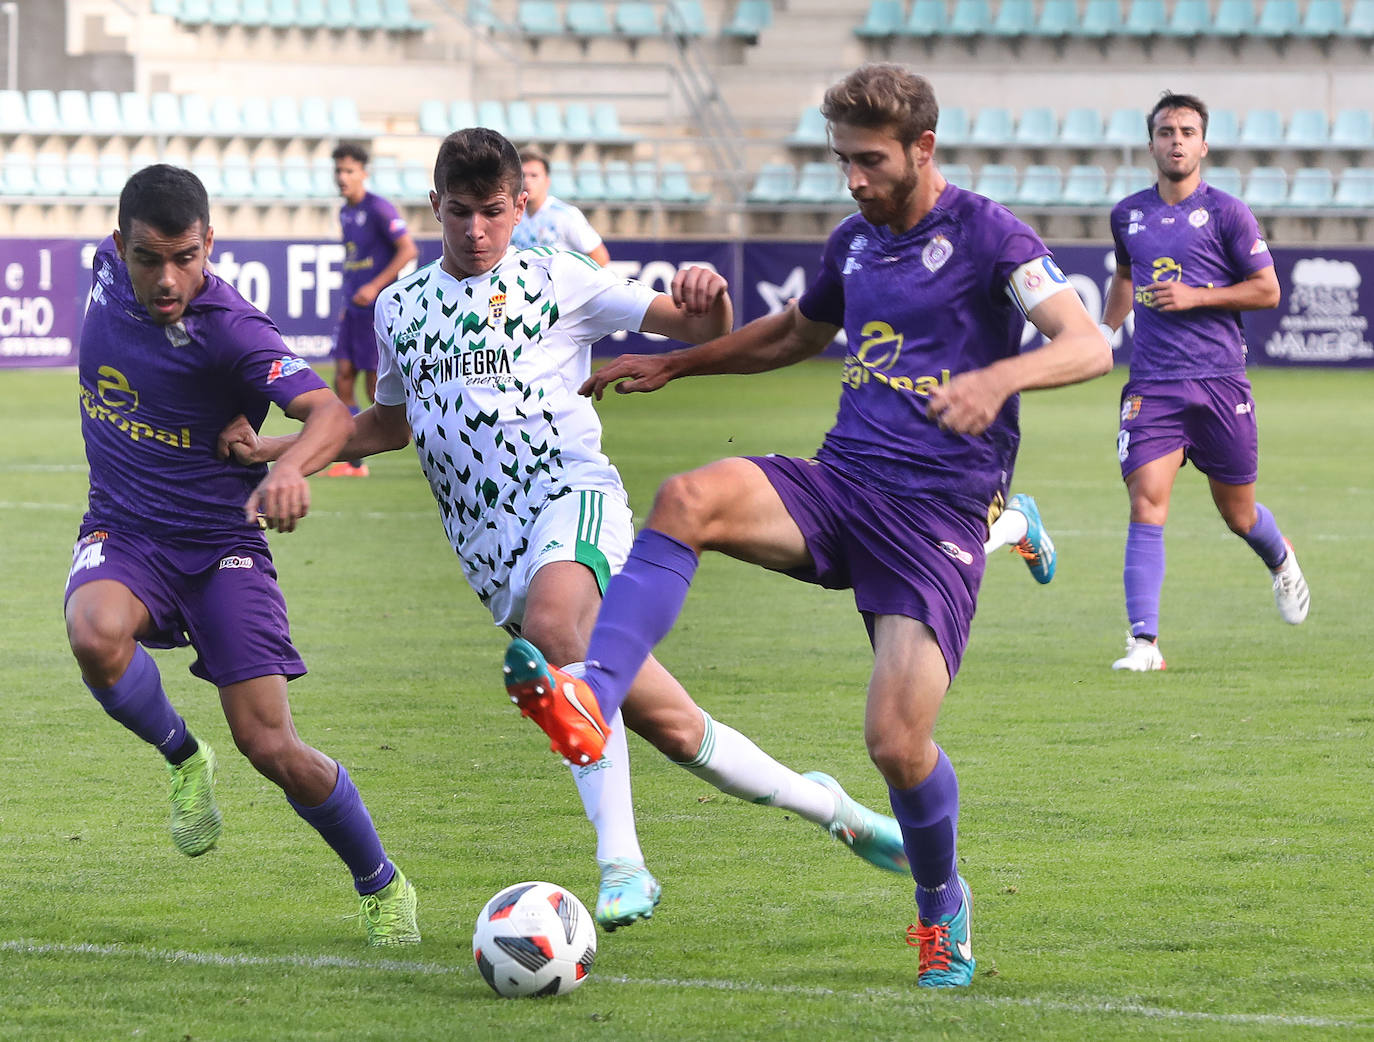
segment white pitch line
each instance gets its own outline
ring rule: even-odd
[[[475,976],[475,968],[395,959],[371,960],[339,956],[301,955],[258,956],[126,947],[118,944],[64,944],[22,940],[0,941],[0,951],[25,955],[76,955],[136,958],[154,962],[177,963],[217,967],[299,967],[309,969],[379,971],[387,973]],[[1370,1022],[1298,1015],[1185,1011],[1112,1000],[1077,1002],[1048,999],[981,996],[973,992],[945,995],[949,1001],[984,1006],[1026,1008],[1074,1014],[1108,1013],[1157,1019],[1213,1023],[1340,1028],[1366,1027]],[[856,999],[878,998],[900,1002],[914,999],[911,989],[871,988],[854,991],[798,985],[774,985],[743,981],[699,979],[641,978],[597,974],[596,980],[622,985],[681,989]]]

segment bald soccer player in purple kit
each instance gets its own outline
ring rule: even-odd
[[[899,65],[863,65],[829,90],[823,103],[832,145],[859,209],[829,236],[818,275],[797,303],[711,342],[662,355],[621,357],[590,377],[583,393],[651,391],[683,376],[770,371],[817,355],[844,329],[848,337],[837,419],[813,460],[769,456],[722,460],[665,482],[620,574],[610,581],[588,649],[585,681],[549,667],[532,645],[516,640],[506,652],[506,690],[563,750],[595,745],[602,719],[616,711],[650,650],[673,628],[703,550],[713,550],[829,588],[852,588],[875,655],[864,716],[867,751],[886,782],[915,881],[919,921],[907,933],[919,952],[918,985],[933,988],[968,986],[973,977],[970,891],[956,868],[958,785],[951,762],[933,739],[936,715],[964,652],[983,570],[989,521],[1005,503],[1018,445],[1019,391],[1090,380],[1111,368],[1110,348],[1036,234],[1001,205],[948,183],[934,164],[938,107],[929,83]],[[1048,340],[1036,350],[1019,350],[1027,316]]]
[[[309,509],[307,478],[334,458],[354,427],[345,407],[303,360],[289,351],[271,321],[207,268],[213,242],[206,191],[194,173],[156,164],[134,173],[119,196],[118,230],[95,251],[93,285],[79,349],[79,400],[90,476],[89,508],[82,522],[66,589],[65,612],[69,641],[88,689],[109,715],[163,755],[171,778],[171,836],[180,852],[196,858],[214,847],[223,823],[213,794],[217,757],[209,744],[193,735],[164,692],[157,664],[144,648],[194,647],[193,674],[215,685],[235,743],[257,770],[283,790],[291,807],[327,841],[352,873],[370,946],[418,943],[415,889],[386,855],[370,816],[344,766],[302,742],[293,727],[286,684],[306,671],[291,641],[285,604],[262,526],[289,533]],[[218,433],[240,413],[259,428],[272,403],[303,424],[300,440],[271,468],[228,463]]]
[[[1122,392],[1117,450],[1131,506],[1123,575],[1129,630],[1125,655],[1112,663],[1113,670],[1148,672],[1166,668],[1158,643],[1161,590],[1165,573],[1164,527],[1175,477],[1187,460],[1208,477],[1212,498],[1230,530],[1245,540],[1269,569],[1273,594],[1282,620],[1295,625],[1305,621],[1311,603],[1307,584],[1292,548],[1268,510],[1254,498],[1258,464],[1257,424],[1251,387],[1246,376],[1246,346],[1239,312],[1277,307],[1280,291],[1272,256],[1247,205],[1201,180],[1201,161],[1207,154],[1207,107],[1196,96],[1165,93],[1148,116],[1149,150],[1158,168],[1157,184],[1120,201],[1110,213],[1117,265],[1104,308],[1103,331],[1110,338],[1134,308],[1135,322],[1129,380]]]

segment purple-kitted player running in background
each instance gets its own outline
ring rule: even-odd
[[[334,148],[335,181],[343,201],[339,216],[345,252],[342,289],[343,303],[336,332],[333,355],[335,366],[334,385],[337,395],[355,416],[359,411],[356,389],[357,374],[363,373],[369,402],[374,400],[378,360],[374,328],[374,303],[380,291],[393,283],[405,267],[418,257],[418,250],[401,215],[390,201],[367,190],[368,152],[360,144],[345,142]],[[328,477],[367,477],[366,463],[358,459],[335,463],[325,472]]]
[[[1231,531],[1243,538],[1270,569],[1277,608],[1285,622],[1299,624],[1306,618],[1311,597],[1294,553],[1269,511],[1254,498],[1258,456],[1255,408],[1245,369],[1247,349],[1238,312],[1276,307],[1281,295],[1270,252],[1247,205],[1202,181],[1200,163],[1206,152],[1207,107],[1195,96],[1165,93],[1148,116],[1149,148],[1159,171],[1156,185],[1120,200],[1110,215],[1118,266],[1108,291],[1102,330],[1110,338],[1134,307],[1135,322],[1130,377],[1122,392],[1117,452],[1131,502],[1123,578],[1130,629],[1125,653],[1111,668],[1144,672],[1166,668],[1158,645],[1160,596],[1165,570],[1164,530],[1174,479],[1187,459],[1207,476],[1214,502]]]
[[[206,268],[214,240],[204,186],[190,171],[158,164],[134,173],[120,195],[117,230],[95,252],[93,289],[79,347],[79,395],[90,478],[89,508],[82,522],[66,589],[65,615],[70,644],[88,688],[107,713],[164,755],[171,778],[172,836],[177,849],[194,858],[215,846],[222,820],[213,795],[216,757],[209,744],[193,736],[163,690],[158,667],[145,649],[192,646],[198,654],[190,672],[216,685],[234,742],[260,773],[281,787],[293,809],[324,838],[351,870],[371,945],[419,942],[414,888],[387,856],[357,790],[341,764],[303,743],[294,730],[286,685],[306,669],[290,639],[286,608],[262,525],[289,533],[309,509],[308,475],[332,460],[353,429],[347,410],[302,359],[288,350],[273,323]],[[237,415],[259,428],[272,402],[303,424],[300,439],[271,469],[226,462],[218,434]]]
[[[588,648],[585,682],[548,667],[529,644],[517,640],[506,655],[508,690],[559,745],[569,735],[586,738],[583,709],[614,714],[650,651],[675,624],[702,551],[713,550],[829,588],[852,588],[875,652],[864,723],[868,753],[886,781],[916,884],[919,923],[908,934],[920,951],[918,983],[924,987],[967,986],[973,978],[969,890],[956,869],[958,786],[951,762],[932,739],[936,715],[964,652],[984,564],[989,518],[1005,500],[1018,446],[1018,392],[1099,377],[1111,367],[1109,348],[1039,237],[1003,206],[948,183],[934,164],[938,107],[929,83],[899,65],[862,66],[828,91],[823,102],[832,144],[859,210],[831,233],[817,277],[798,303],[716,340],[665,355],[623,356],[597,372],[583,387],[585,393],[652,391],[683,375],[767,372],[819,354],[843,327],[848,337],[838,416],[815,459],[729,458],[665,482],[621,572],[611,580]],[[1026,316],[1049,340],[1042,348],[1022,353],[1019,346]]]

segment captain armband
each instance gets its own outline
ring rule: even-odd
[[[1028,316],[1034,308],[1059,292],[1072,289],[1068,279],[1050,256],[1046,255],[1024,263],[1013,271],[1010,277],[1007,292],[1024,315]]]

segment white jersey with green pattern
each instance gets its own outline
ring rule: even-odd
[[[600,449],[601,425],[591,401],[576,392],[590,372],[591,345],[610,332],[639,329],[655,290],[620,278],[580,254],[543,248],[511,250],[486,274],[458,280],[435,262],[398,281],[378,297],[374,316],[379,352],[376,400],[381,405],[405,406],[420,462],[439,508],[441,520],[471,586],[489,607],[508,585],[512,570],[529,549],[528,533],[544,504],[573,490],[593,489],[625,497],[620,476]]]

